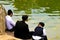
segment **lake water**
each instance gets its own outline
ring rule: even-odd
[[[49,40],[60,40],[60,16],[48,16],[49,14],[48,13],[44,13],[34,12],[33,14],[33,12],[30,14],[26,14],[29,15],[29,19],[28,22],[26,22],[29,26],[30,31],[34,31],[34,29],[38,24],[40,22],[44,22],[45,23],[45,27],[47,34]],[[13,17],[12,17],[15,22],[18,20],[21,20],[21,16],[26,13],[23,13],[19,12],[21,13],[15,12],[19,14],[15,15],[15,13]],[[4,6],[6,10],[10,9],[14,10],[13,6],[12,8],[13,5],[9,5],[11,4],[7,5],[4,5]],[[38,14],[37,15],[37,13],[38,13]]]

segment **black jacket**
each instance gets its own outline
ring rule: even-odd
[[[43,34],[43,28],[39,27],[37,27],[36,26],[35,31],[33,35],[38,36],[42,36]]]
[[[28,38],[29,34],[29,32],[28,25],[23,21],[17,21],[15,26],[14,29],[14,36],[18,38],[22,38],[23,39]]]
[[[36,26],[35,31],[33,35],[35,36],[39,36],[43,38],[40,40],[48,40],[46,34],[44,37],[43,32],[43,28],[39,27],[37,27]]]

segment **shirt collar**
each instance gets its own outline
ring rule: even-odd
[[[12,17],[8,15],[6,15],[9,17]]]

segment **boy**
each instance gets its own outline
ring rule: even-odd
[[[13,28],[15,25],[15,23],[12,19],[13,14],[12,10],[8,10],[8,15],[5,17],[6,21],[6,31],[13,32],[14,29]]]
[[[47,40],[47,38],[46,33],[44,28],[43,28],[45,24],[43,22],[39,22],[38,26],[35,28],[35,31],[32,37],[33,39],[34,40]]]
[[[22,17],[22,21],[17,21],[15,26],[14,29],[14,36],[17,38],[24,39],[28,39],[32,38],[32,36],[33,32],[30,32],[29,29],[28,24],[26,24],[26,21],[28,21],[28,16],[27,15],[23,15]]]

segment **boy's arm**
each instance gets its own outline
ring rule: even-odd
[[[11,18],[10,23],[14,28],[15,24],[15,23]]]
[[[46,31],[47,30],[43,29],[44,40],[49,40],[47,38]]]
[[[43,35],[46,35],[46,31],[47,30],[43,29]]]

